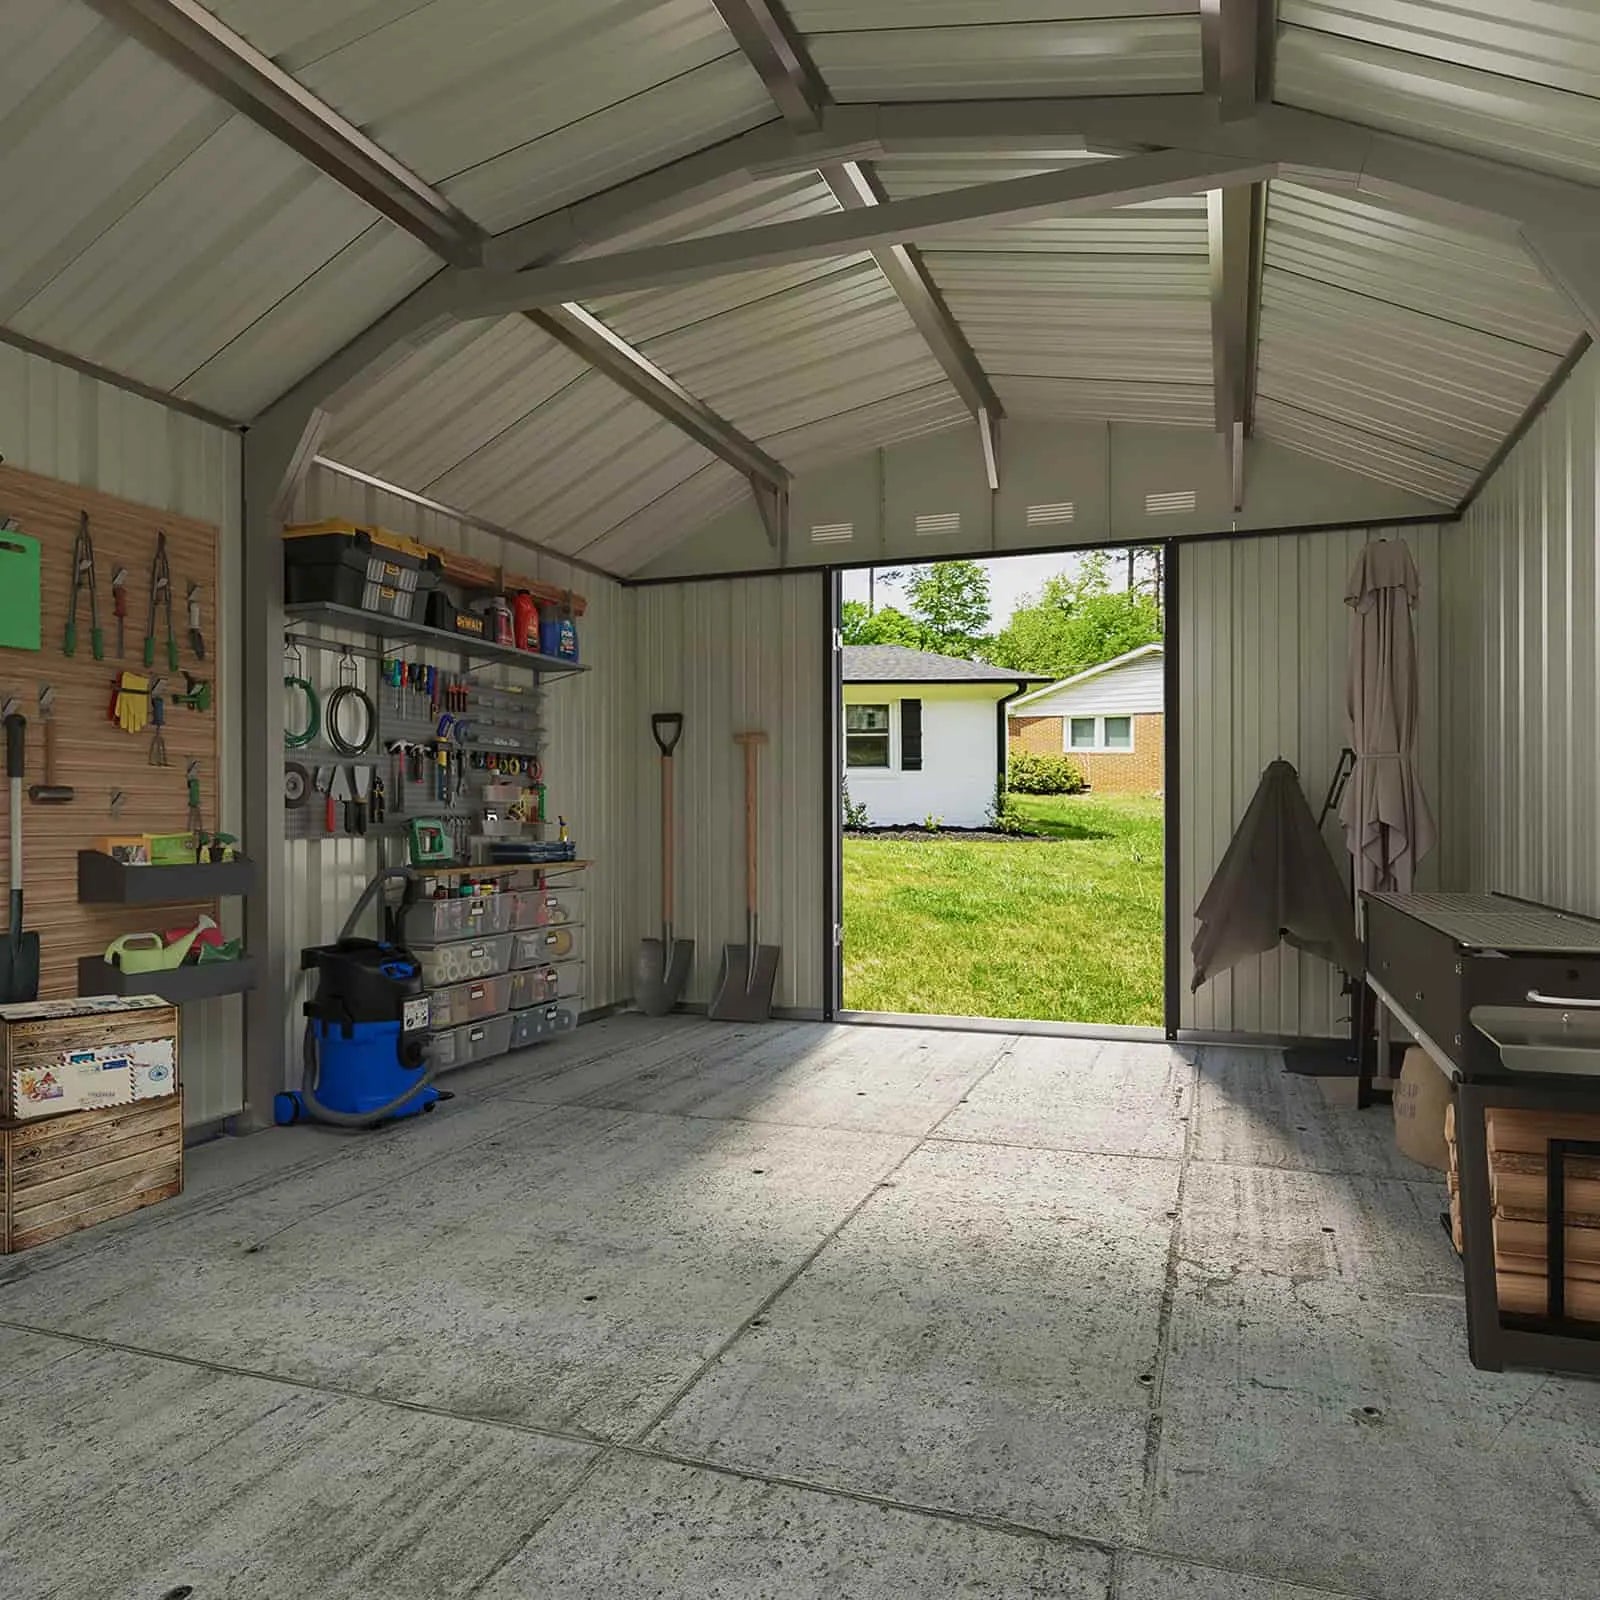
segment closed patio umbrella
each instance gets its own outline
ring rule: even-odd
[[[1367,543],[1352,566],[1345,597],[1351,612],[1346,701],[1356,762],[1340,808],[1358,889],[1410,892],[1418,864],[1437,840],[1434,820],[1414,767],[1418,717],[1418,666],[1413,614],[1420,592],[1419,574],[1405,542],[1380,540]]]

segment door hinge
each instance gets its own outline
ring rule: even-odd
[[[833,944],[836,949],[842,947],[844,931],[842,925],[836,923],[833,928]]]
[[[836,628],[832,630],[832,643],[831,648],[836,653],[842,650],[843,646],[842,630]]]

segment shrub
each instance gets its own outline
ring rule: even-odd
[[[1015,793],[1034,794],[1076,794],[1085,792],[1089,786],[1081,768],[1065,755],[1053,755],[1019,752],[1012,755],[1009,767],[1009,789]]]
[[[844,828],[855,830],[870,828],[870,819],[867,807],[863,804],[852,801],[847,784],[842,782],[841,790]]]
[[[1026,831],[1026,820],[1002,781],[997,785],[987,821],[993,831],[1008,835],[1020,835]]]

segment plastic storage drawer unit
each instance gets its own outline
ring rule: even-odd
[[[513,926],[519,930],[530,930],[545,926],[575,924],[584,922],[583,889],[546,888],[516,892],[514,896]]]
[[[437,1070],[449,1070],[463,1067],[504,1054],[509,1050],[513,1029],[513,1016],[509,1014],[468,1024],[432,1033],[429,1043],[430,1059]]]
[[[430,995],[432,1029],[440,1030],[498,1015],[511,1009],[510,1002],[511,978],[506,974],[436,990]]]
[[[573,1030],[577,1024],[577,1010],[572,1006],[552,1004],[518,1011],[511,1014],[511,1049],[520,1049],[543,1041],[556,1035]]]
[[[509,1009],[515,1011],[551,1002],[560,996],[563,969],[555,966],[537,966],[513,971],[509,976]]]
[[[514,935],[506,934],[475,941],[465,941],[420,948],[413,952],[420,966],[424,987],[433,990],[503,974],[509,966]]]
[[[496,894],[414,902],[404,910],[401,921],[401,939],[408,946],[431,946],[458,940],[476,939],[505,933],[511,930],[514,895]]]
[[[515,947],[511,962],[512,967],[517,969],[582,959],[582,929],[563,926],[551,926],[512,935]]]

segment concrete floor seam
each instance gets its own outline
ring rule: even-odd
[[[1184,1137],[1167,1254],[1163,1291],[1157,1323],[1155,1364],[1150,1387],[1150,1410],[1147,1418],[1139,1526],[1148,1533],[1153,1510],[1160,1452],[1164,1428],[1164,1396],[1171,1325],[1176,1302],[1188,1179],[1200,1116],[1200,1073],[1198,1063],[1190,1063],[1188,1113],[1184,1120]]]
[[[925,1142],[984,1149],[1025,1150],[1090,1158],[1175,1163],[1181,1160],[1181,1156],[1149,1152],[1044,1144],[1009,1139],[937,1134],[931,1134],[925,1137]]]
[[[633,1442],[641,1442],[665,1421],[693,1390],[724,1358],[748,1331],[756,1318],[764,1316],[856,1218],[867,1205],[926,1143],[932,1135],[932,1131],[915,1139],[911,1147],[874,1181],[865,1194],[784,1279],[675,1393],[666,1405],[631,1437]],[[962,1092],[956,1104],[961,1104],[1011,1053],[1017,1041],[1009,1037],[983,1070],[978,1073]],[[957,1108],[953,1106],[934,1125],[935,1130]]]
[[[1330,1588],[1299,1578],[1290,1578],[1277,1574],[1259,1573],[1237,1568],[1220,1566],[1189,1554],[1174,1552],[1136,1544],[1119,1545],[1114,1560],[1119,1561],[1131,1557],[1172,1564],[1234,1580],[1243,1580],[1266,1585],[1287,1585],[1309,1596],[1324,1597],[1328,1600],[1387,1600],[1384,1596],[1372,1592]],[[1114,1589],[1108,1600],[1119,1600]]]

